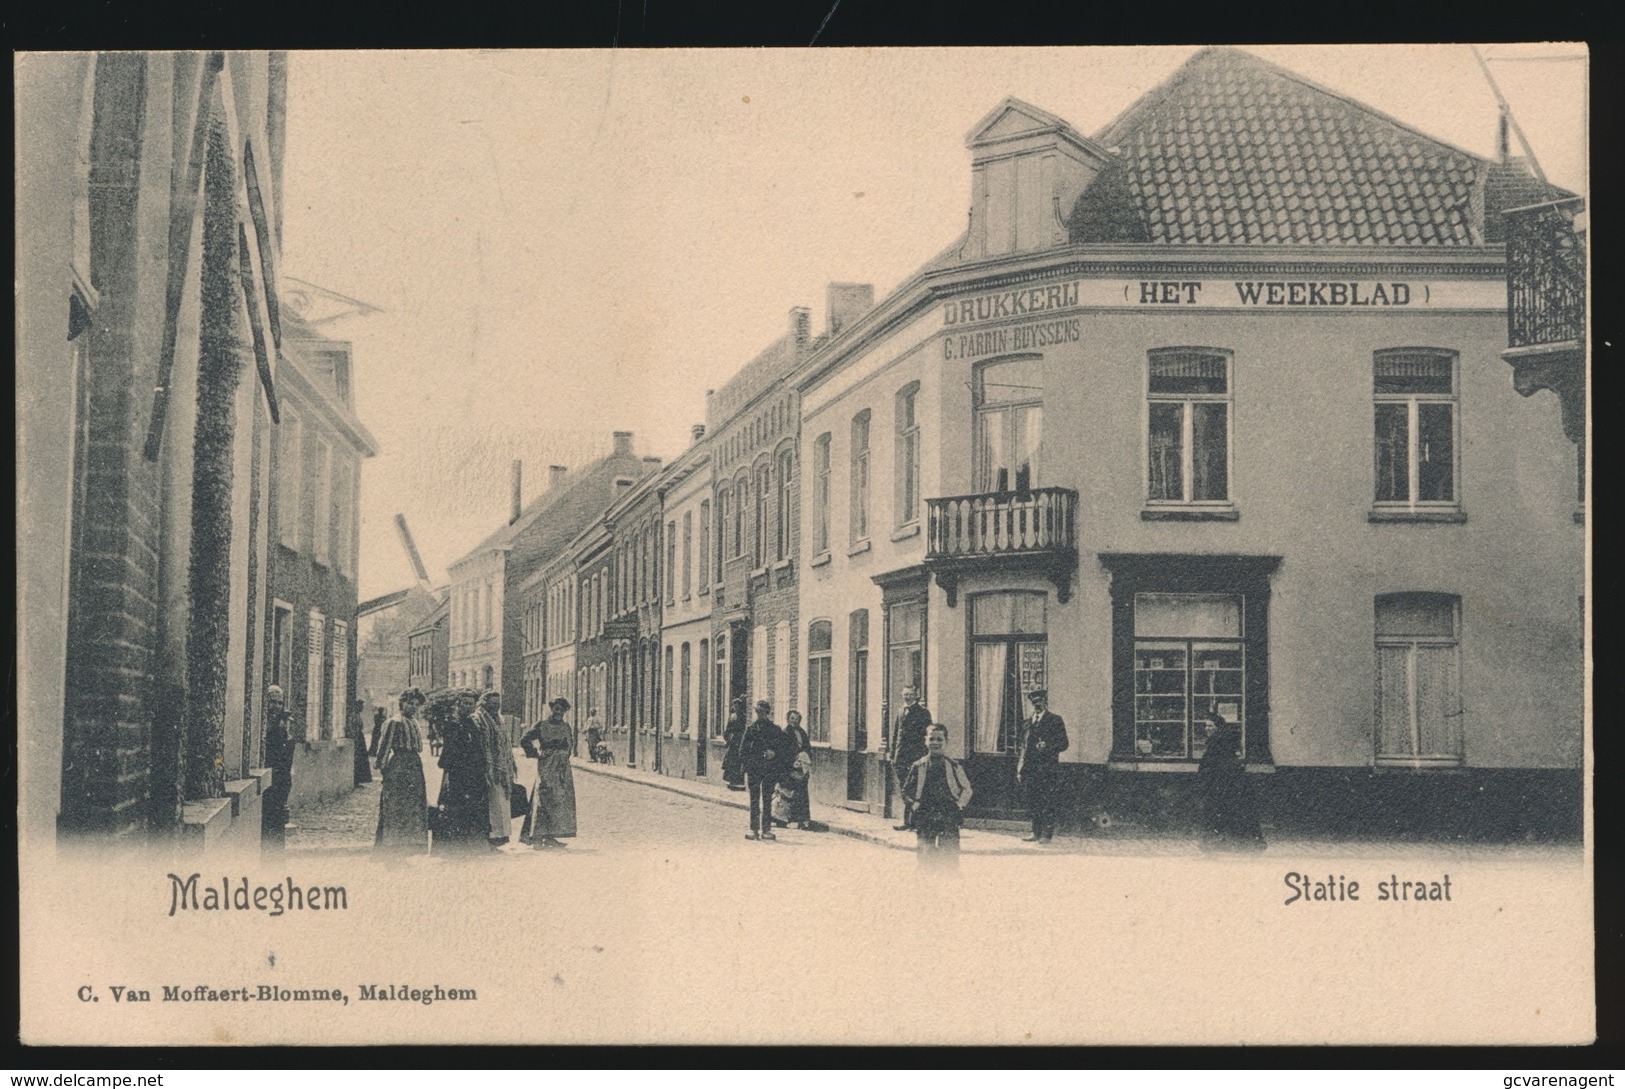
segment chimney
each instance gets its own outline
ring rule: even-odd
[[[874,288],[872,284],[845,283],[832,282],[828,285],[826,314],[828,326],[827,333],[833,338],[874,306]]]
[[[618,456],[629,456],[632,452],[633,433],[629,431],[615,431],[613,435],[613,453]]]
[[[512,486],[510,525],[519,519],[522,508],[522,462],[519,458],[512,461]]]
[[[810,323],[811,311],[808,307],[797,306],[790,309],[790,329],[799,354],[804,351],[810,339]]]
[[[548,488],[551,489],[558,487],[568,471],[566,466],[560,465],[548,465]]]
[[[706,425],[703,423],[696,423],[691,426],[691,440],[696,443],[703,439],[706,433]]]
[[[1007,98],[974,128],[965,141],[972,154],[972,195],[969,235],[963,255],[968,259],[1039,250],[1068,243],[1069,233],[1065,221],[1077,199],[1111,158],[1104,148],[1083,136],[1061,118],[1014,98]]]

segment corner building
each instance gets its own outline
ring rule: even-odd
[[[1491,833],[1578,831],[1583,743],[1583,536],[1573,517],[1576,466],[1553,399],[1523,401],[1506,375],[1506,264],[1491,164],[1237,50],[1204,50],[1093,139],[1037,107],[1007,99],[971,131],[972,203],[969,230],[896,291],[819,347],[798,370],[804,573],[800,605],[808,680],[831,710],[814,797],[869,810],[893,806],[880,759],[903,685],[916,684],[975,783],[975,816],[1017,817],[1024,807],[1013,775],[1026,693],[1042,686],[1069,727],[1067,822],[1184,827],[1194,816],[1204,720],[1215,711],[1243,728],[1245,758],[1269,820],[1279,827]]]

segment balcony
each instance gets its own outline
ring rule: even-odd
[[[1061,604],[1070,598],[1071,581],[1077,567],[1076,526],[1077,492],[1061,488],[1038,488],[1022,492],[1001,492],[928,499],[925,564],[946,594],[949,607],[957,605],[957,585],[966,571],[1003,570],[1036,571],[1050,578],[1055,584]]]
[[[1547,388],[1560,396],[1565,434],[1578,446],[1583,442],[1585,407],[1586,267],[1583,200],[1572,198],[1505,212],[1508,303],[1508,347],[1502,356],[1514,369],[1514,388],[1525,397]]]

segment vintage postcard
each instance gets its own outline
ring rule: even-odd
[[[37,1044],[1576,1044],[1595,1038],[1589,743],[1586,48],[1579,44],[1401,46],[19,54],[16,65],[19,832],[23,1040]]]

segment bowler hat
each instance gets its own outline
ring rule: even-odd
[[[570,703],[566,698],[562,697],[556,697],[549,701],[549,708],[561,707],[566,710],[572,708]]]
[[[766,711],[770,712],[772,708],[771,702],[765,699],[757,701],[754,706],[756,711]]]

